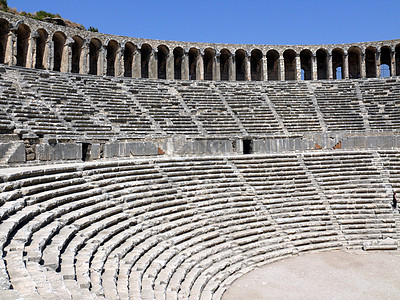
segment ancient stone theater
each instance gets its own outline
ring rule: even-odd
[[[92,32],[0,12],[0,218],[0,299],[221,299],[234,281],[256,269],[275,261],[318,252],[345,251],[399,253],[400,216],[392,206],[393,192],[400,188],[400,40],[330,45],[300,45],[292,46],[195,43],[143,39]]]

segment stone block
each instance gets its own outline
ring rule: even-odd
[[[137,156],[158,155],[158,147],[155,143],[151,142],[114,142],[110,143],[104,144],[104,155],[103,153],[104,158],[130,157]]]
[[[37,160],[41,161],[64,160],[80,160],[82,157],[82,145],[73,143],[60,143],[58,144],[38,144],[36,147],[36,156]]]
[[[101,158],[101,151],[102,145],[100,144],[92,144],[91,147],[91,151],[90,155],[92,160],[96,160]]]

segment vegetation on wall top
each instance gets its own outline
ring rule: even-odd
[[[23,16],[31,18],[42,21],[53,23],[64,26],[78,29],[83,30],[87,29],[82,25],[63,18],[57,13],[54,14],[43,10],[37,12],[31,13],[23,11],[18,12],[16,8],[12,8],[8,7],[8,3],[7,0],[0,0],[0,10],[14,14]],[[86,30],[93,32],[98,32],[97,28],[91,26]],[[58,20],[58,22],[54,22],[54,20]]]

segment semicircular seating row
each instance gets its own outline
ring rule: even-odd
[[[173,81],[105,78],[91,75],[81,75],[52,72],[43,76],[42,71],[20,68],[4,67],[4,72],[0,76],[0,133],[16,133],[23,135],[42,137],[57,135],[64,139],[81,137],[106,139],[113,137],[142,137],[152,134],[217,135],[269,135],[296,134],[315,131],[360,131],[379,130],[399,131],[400,127],[400,83],[398,79],[351,80],[312,82],[275,82],[245,83],[219,82],[187,82]]]
[[[284,257],[312,251],[365,247],[365,243],[392,239],[396,243],[376,248],[396,250],[399,237],[398,217],[392,212],[387,196],[387,185],[392,173],[400,164],[400,152],[319,152],[299,154],[258,155],[223,157],[200,157],[129,160],[3,170],[1,177],[0,225],[2,258],[0,262],[2,292],[13,292],[30,299],[219,299],[234,280],[257,267]],[[392,186],[398,188],[400,183],[393,180]]]

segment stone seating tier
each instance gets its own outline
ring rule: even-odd
[[[302,253],[337,249],[396,250],[399,239],[399,216],[390,208],[391,189],[399,186],[397,169],[400,159],[398,151],[365,151],[314,152],[218,157],[157,158],[60,165],[3,170],[0,175],[0,221],[2,258],[0,262],[0,295],[12,287],[20,297],[40,299],[181,299],[220,299],[233,280],[253,269],[275,260]]]
[[[3,66],[0,83],[0,129],[2,133],[14,133],[24,137],[50,137],[81,139],[97,139],[112,140],[118,138],[142,138],[146,135],[183,135],[196,137],[215,136],[267,136],[336,131],[399,131],[400,114],[398,102],[400,98],[398,79],[392,79],[388,85],[386,79],[291,82],[259,82],[255,83],[180,81],[103,77],[52,72],[14,67]]]

